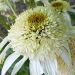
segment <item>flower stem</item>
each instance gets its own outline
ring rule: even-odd
[[[11,5],[12,4],[8,1],[10,0],[7,0],[7,3],[14,15],[15,16],[17,17],[17,15],[15,11]]]
[[[27,3],[25,2],[27,1],[23,0],[24,3]]]

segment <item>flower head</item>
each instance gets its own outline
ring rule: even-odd
[[[24,50],[24,52],[26,47],[28,50],[29,51],[34,52],[38,51],[36,52],[39,52],[41,45],[40,43],[45,43],[43,42],[49,39],[55,39],[53,38],[57,39],[63,37],[63,36],[66,31],[66,25],[65,25],[59,20],[60,19],[56,17],[52,14],[53,12],[48,10],[47,8],[41,7],[37,7],[36,9],[34,8],[35,9],[30,9],[23,13],[16,19],[16,23],[13,25],[9,31],[9,35],[8,33],[9,38],[11,41],[12,47],[17,49],[13,49],[15,50]],[[20,34],[17,34],[18,33]]]
[[[67,1],[59,0],[55,0],[57,1],[52,1],[51,3],[51,7],[52,7],[56,10],[65,11],[69,10],[70,6],[70,5]]]
[[[57,61],[57,59],[56,54],[57,54],[62,57],[65,63],[66,64],[70,65],[70,58],[67,56],[70,54],[66,54],[67,52],[65,50],[66,48],[63,47],[63,42],[65,44],[63,41],[64,38],[67,38],[64,36],[67,36],[67,25],[64,24],[66,23],[63,23],[61,19],[56,16],[58,15],[55,15],[53,11],[47,7],[37,7],[33,9],[30,9],[24,12],[18,16],[16,20],[14,25],[12,25],[10,31],[9,29],[9,33],[7,37],[10,42],[9,44],[10,44],[13,49],[14,53],[13,53],[7,58],[2,70],[2,75],[5,75],[7,71],[15,60],[20,56],[22,55],[24,57],[18,62],[17,62],[13,70],[11,75],[15,75],[27,59],[29,58],[30,62],[30,74],[33,75],[40,75],[44,73],[48,75],[54,75],[58,74]],[[39,73],[36,73],[36,69],[37,71]],[[60,52],[60,48],[62,49],[61,51]],[[65,57],[62,56],[65,54]],[[9,64],[9,65],[6,64],[10,63]],[[11,63],[8,62],[10,61]],[[65,49],[63,49],[61,48],[63,48]],[[67,62],[66,60],[67,58]],[[49,66],[49,70],[48,68]]]

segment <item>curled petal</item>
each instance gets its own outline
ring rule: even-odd
[[[5,75],[8,70],[14,62],[14,61],[21,55],[15,52],[9,56],[8,57],[5,62],[2,69],[1,75]]]
[[[66,65],[71,66],[72,66],[71,55],[70,54],[70,50],[67,51],[67,48],[63,47],[62,47],[60,55],[66,64]]]
[[[16,63],[15,67],[14,67],[12,72],[11,75],[16,75],[16,74],[20,69],[27,59],[27,57],[25,55],[20,61]]]
[[[0,64],[4,61],[6,54],[7,50],[12,46],[9,44],[8,44],[0,55]]]
[[[0,51],[8,41],[8,40],[7,36],[6,38],[4,38],[2,42],[0,44]]]
[[[71,26],[72,26],[71,19],[68,13],[66,12],[64,12],[63,15],[66,25]]]

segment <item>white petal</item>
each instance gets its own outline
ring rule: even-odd
[[[12,47],[11,46],[9,43],[2,52],[1,54],[6,54],[7,50]]]
[[[10,67],[14,62],[20,55],[21,54],[17,54],[16,52],[14,53],[9,56],[8,57],[5,62],[2,69],[1,75],[5,75],[8,70]]]
[[[68,52],[66,47],[62,47],[61,50],[61,51],[60,55],[66,64],[66,65],[71,66],[71,61],[72,63],[71,58],[70,51],[68,49]]]
[[[5,48],[0,55],[0,64],[3,63],[4,60],[6,55],[7,50],[12,46],[9,44],[8,44]]]
[[[70,8],[72,9],[68,10],[73,13],[75,13],[75,9]],[[75,8],[74,6],[73,8]]]
[[[55,60],[51,60],[50,63],[51,69],[53,74],[51,75],[57,75],[57,63],[56,58]]]
[[[8,42],[8,38],[6,38],[8,37],[4,38],[2,42],[0,44],[0,51],[2,49],[4,45]]]
[[[40,64],[39,60],[33,59],[31,59],[30,62],[30,74],[33,75],[42,75],[43,73],[43,69]]]
[[[71,19],[68,13],[66,12],[64,12],[63,15],[66,25],[71,26],[72,26],[71,21]]]
[[[57,63],[56,59],[52,59],[49,61],[44,61],[41,63],[44,69],[45,75],[59,75],[57,74],[58,72]]]
[[[17,63],[16,63],[15,67],[14,67],[12,72],[11,75],[16,75],[16,74],[20,69],[24,63],[27,59],[27,57],[25,56]]]

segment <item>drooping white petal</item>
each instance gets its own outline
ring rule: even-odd
[[[16,75],[16,74],[20,69],[24,63],[27,59],[27,57],[25,55],[20,61],[16,63],[15,67],[14,67],[12,72],[11,75]]]
[[[7,50],[12,47],[11,46],[9,43],[2,52],[1,54],[6,54]]]
[[[42,68],[40,63],[39,60],[35,59],[31,59],[30,62],[30,74],[33,75],[42,75],[43,73],[43,68]]]
[[[21,54],[19,54],[15,52],[9,56],[8,57],[5,62],[2,69],[1,75],[5,75],[8,70],[10,67],[14,62],[20,55]]]
[[[75,13],[75,9],[73,9],[74,7],[69,10],[69,11],[73,13]]]
[[[66,64],[66,65],[71,66],[71,57],[69,49],[68,52],[66,47],[62,47],[61,50],[61,51],[60,55]]]
[[[4,61],[6,54],[7,51],[11,46],[9,43],[5,48],[0,55],[0,64]]]
[[[71,21],[71,19],[68,13],[66,12],[63,13],[64,20],[66,24],[66,25],[71,26],[72,26]]]
[[[57,62],[57,60],[56,59],[52,59],[49,61],[44,61],[41,63],[44,69],[44,71],[45,75],[58,75],[57,72],[58,74]]]
[[[4,38],[2,42],[0,44],[0,51],[2,49],[4,45],[8,42],[8,38],[6,38],[8,37]]]
[[[51,60],[50,64],[52,71],[53,74],[51,75],[57,75],[57,63],[56,58],[55,60]]]

